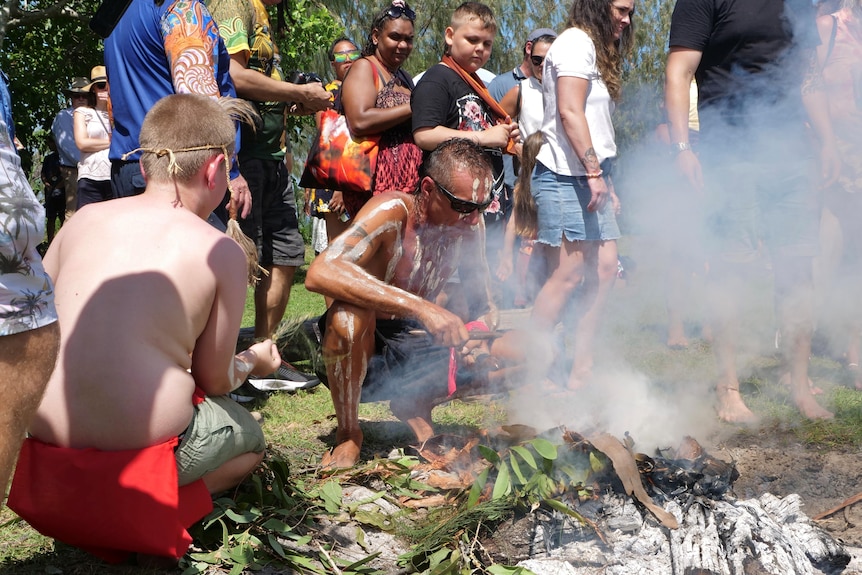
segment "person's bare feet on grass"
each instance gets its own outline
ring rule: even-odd
[[[321,462],[321,469],[329,471],[339,469],[345,469],[353,467],[358,463],[364,434],[360,431],[354,433],[343,435],[337,432],[336,436],[337,446],[323,456]]]
[[[809,419],[834,419],[834,414],[821,406],[820,406],[811,394],[806,393],[801,395],[794,395],[794,402],[802,415]]]
[[[815,385],[809,377],[808,382],[808,388],[811,395],[822,395],[825,391],[821,388]],[[779,384],[785,386],[790,387],[791,383],[790,373],[788,372],[780,377]]]
[[[719,418],[725,422],[732,423],[752,424],[758,421],[757,416],[745,405],[738,388],[737,386],[723,386],[719,385],[716,390],[717,398],[717,409]]]
[[[671,322],[668,327],[668,335],[666,344],[669,349],[677,350],[688,349],[689,343],[685,335],[684,327],[682,322]]]

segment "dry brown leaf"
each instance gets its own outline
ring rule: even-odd
[[[419,499],[413,499],[407,498],[401,500],[401,505],[405,507],[416,509],[421,508],[428,508],[437,507],[450,504],[449,500],[443,495],[439,494]]]

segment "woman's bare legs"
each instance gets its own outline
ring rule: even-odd
[[[583,288],[583,297],[578,299],[581,306],[580,319],[576,330],[575,349],[575,359],[568,383],[569,389],[576,389],[587,383],[592,374],[594,350],[594,342],[599,329],[609,295],[617,278],[618,264],[617,244],[615,240],[585,242],[585,276]]]
[[[562,317],[564,311],[574,292],[580,285],[584,276],[584,249],[587,242],[575,241],[571,242],[564,239],[561,246],[557,247],[544,246],[548,269],[548,278],[537,295],[531,316],[535,327],[540,330],[550,332]]]

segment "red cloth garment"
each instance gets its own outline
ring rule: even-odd
[[[186,529],[212,510],[212,498],[201,479],[179,488],[174,452],[178,439],[138,450],[102,451],[92,448],[80,449],[62,448],[29,437],[24,443],[18,462],[7,505],[42,534],[82,549],[111,563],[123,562],[132,553],[177,557],[184,555],[192,540]]]
[[[457,363],[454,346],[450,350],[449,365],[447,375],[448,396],[451,397],[457,390]],[[486,323],[480,320],[475,320],[464,324],[468,332],[475,331],[481,331],[486,332],[491,330]]]

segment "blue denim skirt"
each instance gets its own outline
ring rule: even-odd
[[[561,175],[555,173],[538,161],[532,175],[531,192],[537,205],[538,225],[537,242],[554,247],[561,246],[563,237],[569,241],[585,240],[590,241],[615,240],[621,237],[611,201],[609,199],[601,211],[589,212],[587,206],[591,199],[591,192],[586,177]]]

